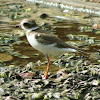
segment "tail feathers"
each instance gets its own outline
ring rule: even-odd
[[[75,47],[71,47],[66,49],[72,52],[78,52],[84,54],[90,55],[91,54],[86,51],[82,49]]]
[[[77,50],[73,48],[64,48],[63,50],[67,52],[77,52]]]

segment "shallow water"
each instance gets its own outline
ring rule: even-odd
[[[13,60],[9,62],[5,63],[8,65],[12,64],[17,65],[22,65],[22,66],[26,65],[30,62],[34,62],[34,63],[40,60],[42,62],[46,61],[46,60],[45,56],[30,46],[27,41],[26,38],[27,37],[24,37],[20,40],[27,42],[27,43],[22,43],[18,45],[13,45],[14,49],[14,51],[16,51],[22,54],[23,55],[25,55],[29,57],[28,59],[25,59],[17,57],[13,57]],[[91,32],[81,32],[80,34],[80,30],[79,32],[78,27],[82,24],[70,22],[68,20],[68,23],[66,22],[67,23],[63,22],[54,24],[53,27],[57,26],[59,27],[63,25],[64,26],[70,26],[70,29],[69,27],[67,28],[57,28],[53,29],[55,30],[55,35],[59,35],[57,36],[65,42],[67,41],[68,42],[81,42],[83,41],[71,40],[67,37],[65,37],[69,34],[78,35],[88,35],[92,37],[95,35],[91,34]],[[100,49],[100,47],[96,45],[87,46],[86,44],[86,48],[88,51],[86,52],[92,52],[90,53],[96,52],[95,49]],[[51,66],[50,71],[55,73],[56,71],[60,69],[59,67],[52,65]],[[46,69],[46,65],[42,65],[40,66],[36,66],[35,68],[39,70],[44,70]],[[50,57],[52,58],[50,59],[54,61],[58,59],[56,56],[56,58],[54,57]],[[95,38],[98,39],[99,39],[99,36],[96,35]],[[82,46],[79,47],[83,49],[85,48],[85,46],[80,47]]]

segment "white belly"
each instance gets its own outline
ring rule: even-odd
[[[67,52],[75,52],[75,49],[67,48],[59,48],[55,47],[56,43],[50,45],[46,45],[39,43],[38,42],[35,38],[35,34],[30,34],[32,35],[27,36],[27,39],[32,47],[37,50],[46,55],[46,54],[50,55],[53,54],[51,55],[56,55],[61,54]]]

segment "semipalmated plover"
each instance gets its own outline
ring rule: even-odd
[[[49,55],[54,55],[61,54],[69,52],[74,52],[81,51],[76,48],[65,43],[60,39],[56,36],[52,34],[42,33],[37,30],[39,30],[39,26],[36,24],[35,20],[31,19],[25,19],[21,21],[20,25],[22,29],[26,31],[26,36],[28,41],[33,48],[39,51],[45,55],[47,59],[48,63],[47,68],[44,75],[44,79],[47,79],[48,77],[48,73],[50,65],[50,62]]]

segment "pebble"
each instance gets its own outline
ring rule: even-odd
[[[43,100],[44,96],[44,93],[42,92],[38,93],[33,93],[32,98],[32,99],[37,100]]]
[[[54,93],[53,96],[57,99],[59,99],[61,95],[58,91],[57,93]]]
[[[97,80],[93,80],[91,83],[92,85],[97,86],[99,85],[99,81]]]
[[[4,100],[19,100],[11,96],[9,96]]]
[[[5,94],[4,89],[2,88],[0,88],[0,96]]]

